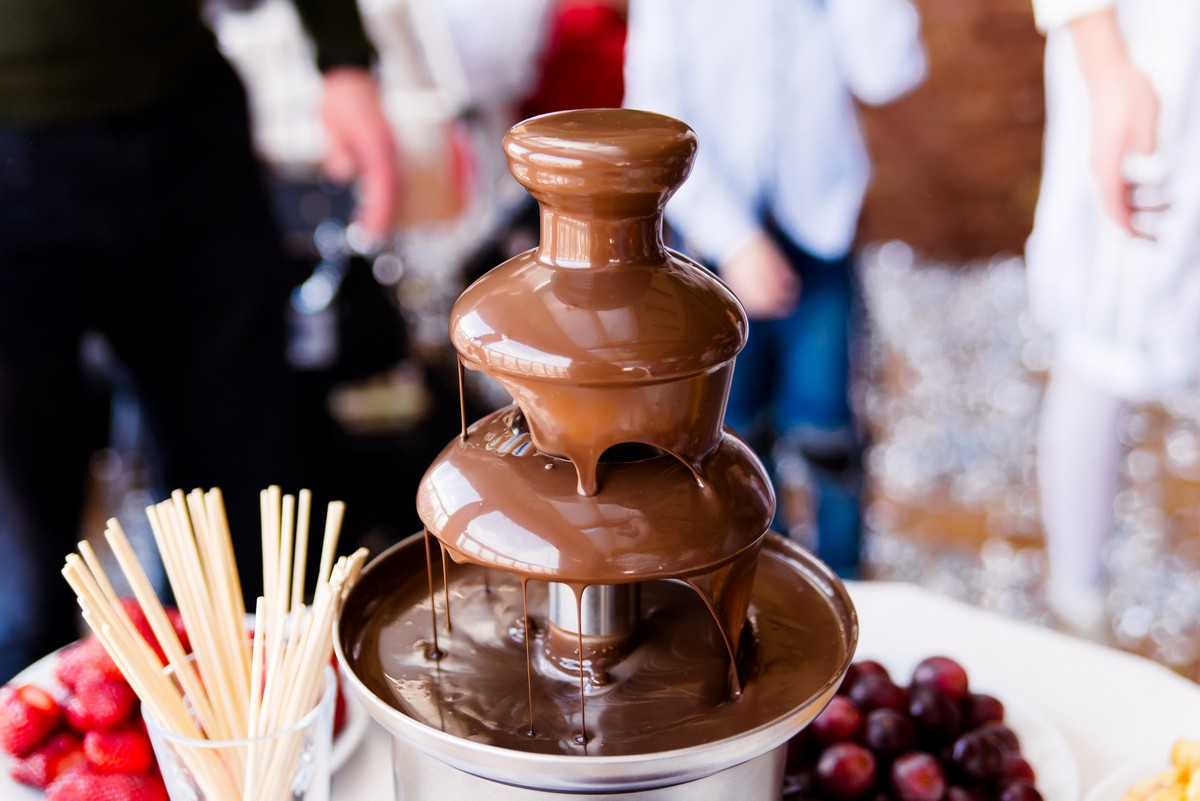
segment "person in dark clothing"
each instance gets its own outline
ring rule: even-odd
[[[0,0],[0,681],[76,635],[73,596],[58,574],[79,533],[88,439],[80,344],[86,330],[102,331],[132,378],[156,449],[163,481],[169,488],[221,487],[226,498],[243,581],[251,598],[261,578],[257,493],[270,484],[291,482],[295,438],[289,426],[289,374],[284,361],[283,305],[289,288],[279,241],[253,151],[243,88],[201,20],[199,3],[176,0]],[[352,0],[296,0],[323,74],[322,118],[329,145],[327,169],[338,179],[358,175],[363,198],[358,219],[367,233],[381,238],[390,226],[397,193],[398,158],[370,68],[374,55]]]

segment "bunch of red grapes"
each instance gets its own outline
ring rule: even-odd
[[[784,799],[807,801],[1043,801],[1035,786],[1035,772],[1022,754],[1017,736],[1005,723],[1005,706],[994,696],[971,691],[965,668],[946,656],[930,656],[916,665],[907,688],[896,683],[882,664],[868,660],[852,663],[838,692],[823,712],[789,743]]]

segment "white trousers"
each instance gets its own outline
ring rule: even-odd
[[[1060,362],[1054,366],[1043,402],[1038,439],[1038,480],[1050,579],[1054,584],[1084,591],[1100,589],[1104,578],[1103,551],[1113,523],[1113,505],[1118,486],[1121,449],[1118,437],[1118,425],[1124,410],[1124,401],[1105,391]]]

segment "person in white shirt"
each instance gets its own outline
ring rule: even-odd
[[[1047,601],[1063,623],[1092,636],[1104,636],[1103,549],[1112,524],[1120,455],[1118,427],[1126,402],[1160,397],[1166,391],[1194,384],[1200,361],[1200,4],[1185,0],[1033,0],[1038,27],[1047,33],[1045,72],[1047,108],[1042,185],[1026,255],[1032,310],[1054,337],[1055,354],[1043,407],[1038,444],[1038,474],[1048,557]]]
[[[739,433],[762,446],[771,438],[803,452],[815,480],[818,555],[844,576],[858,572],[860,462],[847,394],[850,330],[854,294],[851,250],[869,174],[868,158],[855,111],[855,99],[875,105],[895,99],[918,84],[926,72],[917,12],[907,0],[634,0],[630,2],[624,106],[665,113],[685,121],[697,131],[700,147],[692,175],[665,208],[668,223],[684,242],[684,250],[715,268],[741,300],[751,318],[749,342],[737,360],[726,422]]]

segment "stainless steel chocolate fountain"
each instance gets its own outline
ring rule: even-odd
[[[518,124],[504,138],[512,172],[541,205],[541,245],[493,269],[464,292],[452,311],[451,333],[462,367],[484,371],[507,389],[516,402],[464,428],[429,467],[416,499],[426,531],[374,559],[342,607],[335,643],[357,697],[393,735],[397,799],[679,799],[780,798],[786,741],[825,707],[851,660],[858,632],[854,611],[839,579],[807,552],[767,531],[776,504],[765,470],[747,445],[721,425],[735,357],[746,341],[746,317],[735,297],[710,272],[662,246],[662,207],[690,170],[697,142],[691,128],[672,118],[631,110],[588,110],[543,116]]]

